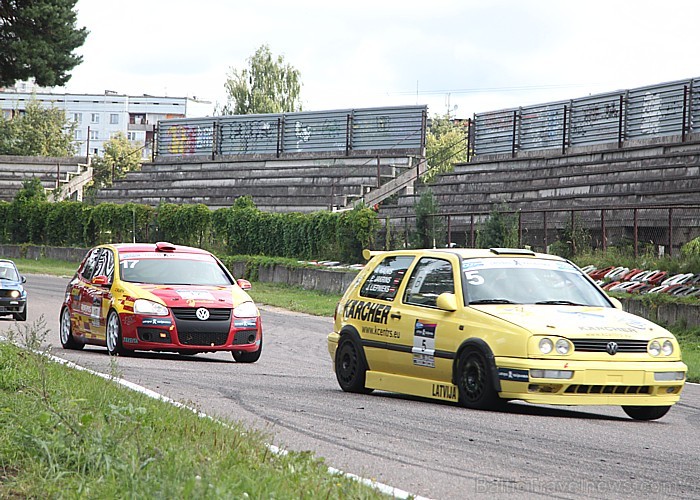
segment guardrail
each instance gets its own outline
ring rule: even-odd
[[[669,135],[680,135],[683,142],[690,133],[700,132],[700,77],[596,95],[576,99],[475,114],[474,149],[476,155],[509,153],[514,156],[519,151],[525,151],[560,148],[563,155],[569,147],[613,143],[621,147],[625,141]]]

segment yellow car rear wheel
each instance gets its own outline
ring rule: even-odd
[[[361,348],[356,341],[345,334],[341,339],[336,355],[335,364],[336,377],[342,390],[348,392],[369,394],[372,390],[365,387],[366,373],[368,368],[363,355]]]

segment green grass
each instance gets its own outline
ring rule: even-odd
[[[115,382],[54,363],[41,353],[23,349],[8,343],[0,343],[0,498],[338,498],[383,498],[378,492],[351,479],[329,473],[325,464],[309,452],[273,453],[265,444],[271,437],[234,422],[218,422],[195,413],[123,388]],[[37,348],[47,333],[44,323],[18,325],[12,334],[21,344]],[[112,368],[115,374],[119,371],[115,363]]]
[[[329,294],[316,291],[307,290],[297,287],[271,283],[253,282],[249,294],[257,304],[265,304],[314,315],[332,317],[336,306],[341,297],[339,294]]]
[[[61,276],[73,276],[79,264],[80,263],[70,262],[52,259],[43,259],[37,260],[20,258],[18,259],[12,259],[15,263],[21,274],[43,274]]]
[[[700,383],[700,328],[696,328],[691,330],[680,328],[670,328],[680,343],[683,361],[688,367],[688,372],[687,379],[691,382]]]

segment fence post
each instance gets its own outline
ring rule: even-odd
[[[566,150],[566,144],[567,112],[567,105],[564,105],[563,113],[562,134],[562,147],[561,151],[562,155],[565,154]]]
[[[277,136],[276,153],[276,157],[279,158],[281,153],[282,137],[282,118],[278,116],[277,123]]]
[[[634,207],[634,215],[633,217],[634,221],[634,254],[635,260],[638,256],[638,208]]]
[[[215,160],[216,156],[217,144],[217,137],[218,123],[219,122],[215,121],[212,124],[212,136],[211,157],[211,161]]]
[[[516,129],[517,111],[513,111],[512,133],[512,151],[511,153],[513,158],[515,157],[516,141]]]
[[[467,126],[467,148],[466,161],[469,162],[471,158],[470,154],[471,154],[472,145],[471,141],[472,131],[472,119],[468,117]]]
[[[668,244],[669,248],[668,249],[668,253],[669,257],[672,257],[673,235],[673,227],[672,220],[673,208],[669,208],[668,211]]]
[[[345,156],[349,156],[349,153],[352,147],[352,115],[348,112],[346,122],[346,141]]]
[[[571,209],[571,219],[570,223],[571,227],[571,237],[572,255],[576,255],[577,251],[576,247],[575,228],[575,211]]]
[[[543,210],[543,227],[544,235],[543,233],[544,252],[547,253],[548,242],[547,233],[548,228],[547,225],[547,212]]]
[[[447,244],[448,248],[451,248],[451,242],[452,244],[451,237],[451,218],[450,214],[446,214],[447,220]]]
[[[474,215],[472,212],[470,219],[470,248],[474,248],[475,244],[474,223]]]
[[[602,245],[603,253],[605,253],[607,248],[606,222],[605,221],[605,209],[601,209],[601,225],[602,241]]]
[[[688,105],[687,107],[688,95],[689,95],[688,90],[688,86],[684,85],[683,93],[683,97],[682,128],[682,142],[686,142],[686,119],[687,111]]]
[[[381,187],[381,166],[380,157],[378,154],[376,158],[377,164],[377,183],[376,187],[378,188]]]
[[[408,222],[408,216],[407,216],[405,217],[404,218],[404,232],[405,230],[404,238],[405,236],[404,243],[404,248],[408,248],[409,246],[409,241]]]
[[[518,211],[518,247],[522,248],[522,212],[519,208]]]
[[[618,135],[618,148],[622,148],[623,136],[623,103],[624,101],[622,93],[619,97],[619,112]]]

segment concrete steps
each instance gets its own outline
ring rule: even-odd
[[[36,157],[4,156],[0,155],[0,201],[11,202],[22,187],[23,181],[38,177],[46,190],[52,190],[66,181],[82,172],[79,164],[85,161],[84,157],[57,158],[49,157]]]
[[[249,194],[260,210],[276,212],[305,212],[352,207],[355,202],[377,187],[385,184],[410,169],[416,160],[410,157],[354,157],[294,159],[258,159],[176,162],[159,162],[144,165],[140,172],[129,172],[125,178],[115,182],[112,187],[100,190],[96,201],[122,203],[126,200],[155,206],[161,203],[203,203],[213,209],[230,206],[237,197]]]

